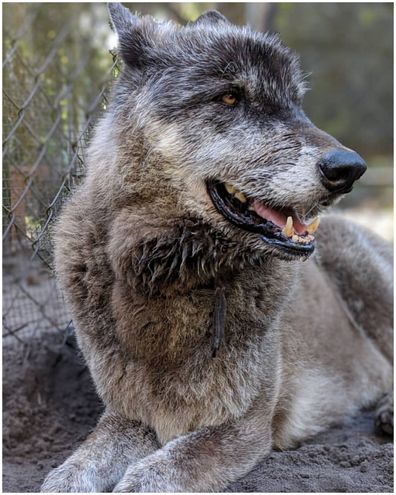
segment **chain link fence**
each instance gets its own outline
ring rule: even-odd
[[[5,4],[3,11],[3,256],[3,338],[23,342],[34,333],[48,329],[68,329],[71,322],[62,297],[56,285],[52,268],[51,228],[61,205],[84,175],[85,154],[94,121],[106,106],[110,83],[118,73],[117,59],[105,46],[111,43],[104,5],[86,4]]]

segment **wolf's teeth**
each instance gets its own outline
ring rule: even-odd
[[[308,233],[309,234],[314,234],[319,226],[320,220],[318,216],[312,223],[306,226],[306,230]]]
[[[293,218],[290,216],[288,216],[287,221],[285,226],[282,230],[282,233],[287,237],[292,237],[294,233],[293,222]]]
[[[295,234],[293,235],[292,236],[292,241],[294,242],[298,242],[299,240],[299,236]]]
[[[227,192],[231,195],[233,195],[236,191],[235,187],[232,185],[228,183],[225,183],[225,188]]]
[[[245,203],[246,203],[247,199],[245,195],[244,194],[240,192],[236,192],[234,195],[234,197],[238,199],[240,202]]]

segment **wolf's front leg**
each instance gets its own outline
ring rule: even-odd
[[[115,485],[123,476],[127,467],[143,458],[159,448],[155,434],[150,430],[144,427],[138,422],[129,420],[113,413],[106,412],[99,422],[94,432],[90,434],[86,441],[61,465],[48,474],[41,488],[41,492],[100,492],[111,491]]]
[[[269,418],[257,417],[252,420],[241,420],[215,427],[206,427],[173,440],[157,451],[133,465],[129,466],[120,482],[115,487],[114,492],[200,492],[221,491],[231,482],[238,479],[247,473],[271,450],[271,435]]]

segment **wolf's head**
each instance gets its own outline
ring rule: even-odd
[[[219,12],[209,11],[184,27],[168,23],[157,23],[152,18],[135,16],[119,4],[109,4],[112,23],[119,37],[119,51],[125,66],[113,94],[112,113],[116,132],[119,166],[137,201],[157,217],[194,218],[211,227],[225,238],[264,254],[275,254],[288,259],[308,255],[313,251],[318,213],[352,189],[354,181],[364,173],[366,167],[361,157],[312,124],[301,108],[305,88],[297,57],[281,43],[277,36],[253,32],[250,28],[233,26]]]

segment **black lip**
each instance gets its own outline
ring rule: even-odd
[[[292,241],[284,235],[278,227],[269,221],[258,221],[259,217],[249,212],[248,207],[241,204],[238,209],[233,205],[229,195],[226,191],[223,183],[216,181],[207,181],[207,187],[208,193],[215,207],[229,222],[243,230],[259,234],[263,241],[272,246],[293,255],[303,255],[307,256],[313,253],[315,246],[315,241],[305,244],[299,244]]]

